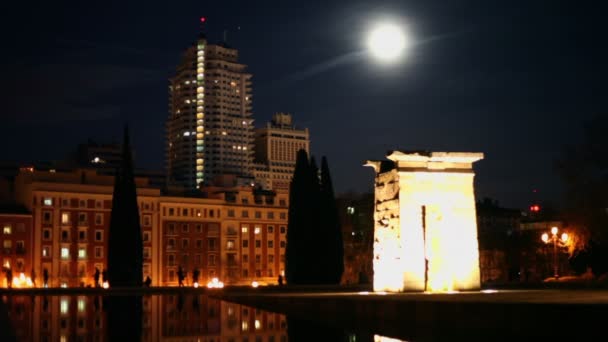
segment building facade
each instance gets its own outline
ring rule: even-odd
[[[2,248],[2,255],[0,260],[2,263],[2,268],[5,272],[11,268],[13,279],[9,282],[8,277],[4,277],[0,282],[4,287],[13,286],[19,286],[24,280],[25,276],[31,277],[31,271],[33,268],[33,259],[32,255],[33,247],[32,222],[32,215],[28,210],[20,206],[8,206],[4,207],[0,207],[0,227],[2,230],[0,233],[0,241]]]
[[[205,284],[215,277],[227,284],[249,284],[254,280],[262,283],[276,283],[278,275],[284,272],[284,254],[286,243],[288,196],[287,192],[257,190],[252,187],[216,188],[203,188],[199,197],[180,197],[160,194],[160,190],[149,186],[146,179],[136,178],[139,208],[142,232],[144,261],[142,279],[151,276],[153,286],[167,286],[178,285],[177,273],[180,268],[187,273],[186,284],[192,286],[194,270],[199,272],[199,283]],[[51,172],[27,170],[20,172],[15,179],[16,201],[23,204],[29,214],[19,216],[14,213],[6,219],[0,218],[0,223],[9,228],[1,238],[13,247],[10,255],[5,253],[5,259],[11,266],[20,262],[28,277],[34,269],[36,284],[42,284],[45,269],[49,276],[49,286],[69,287],[94,285],[93,276],[96,270],[107,270],[107,245],[112,203],[113,177],[98,174],[93,170],[77,170],[69,172]],[[14,253],[18,242],[25,246],[22,257]]]
[[[295,167],[297,152],[302,149],[310,154],[310,138],[308,129],[297,129],[293,123],[291,114],[281,113],[276,113],[270,122],[264,127],[255,129],[255,159],[256,165],[254,173],[256,182],[260,184],[267,189],[288,189]]]
[[[169,184],[183,187],[187,189],[197,189],[201,183],[210,184],[214,177],[224,174],[233,174],[245,177],[252,177],[253,167],[253,130],[251,74],[247,73],[245,65],[238,62],[238,51],[224,44],[208,44],[206,37],[201,33],[195,45],[188,48],[169,83],[169,116],[166,124],[167,136],[167,171]]]

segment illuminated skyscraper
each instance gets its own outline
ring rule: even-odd
[[[186,50],[174,76],[170,79],[169,92],[169,116],[167,122],[167,171],[169,184],[192,189],[199,187],[200,183],[210,184],[218,175],[231,174],[246,178],[253,177],[253,133],[251,74],[246,72],[246,65],[238,63],[238,51],[224,44],[208,44],[205,34],[201,33],[195,45]]]

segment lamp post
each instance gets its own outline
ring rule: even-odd
[[[547,233],[543,233],[541,237],[542,241],[547,244],[551,242],[553,243],[553,260],[554,276],[556,279],[559,277],[558,270],[558,258],[557,249],[558,245],[563,246],[567,242],[569,237],[567,233],[563,232],[559,238],[558,233],[559,231],[557,227],[552,227],[550,233],[551,231],[551,236]]]

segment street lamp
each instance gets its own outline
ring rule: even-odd
[[[550,233],[551,231],[551,236],[547,233],[543,233],[541,237],[542,241],[547,244],[551,242],[553,243],[553,259],[554,277],[557,278],[559,277],[558,270],[557,250],[558,244],[563,247],[567,241],[569,237],[567,233],[562,233],[558,239],[558,233],[559,231],[557,227],[552,227]]]

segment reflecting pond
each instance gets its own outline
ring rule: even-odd
[[[0,341],[168,341],[219,342],[256,342],[343,341],[353,342],[364,341],[401,341],[367,333],[356,333],[333,327],[329,327],[320,322],[289,318],[282,314],[265,311],[208,297],[204,295],[187,294],[181,295],[170,295],[118,296],[71,295],[35,296],[4,296],[0,305]]]

